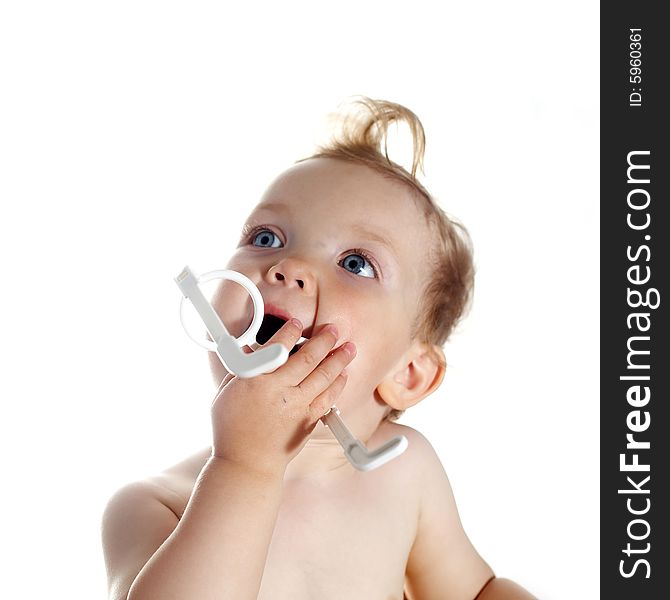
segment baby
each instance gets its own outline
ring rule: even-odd
[[[109,500],[101,523],[110,600],[255,600],[452,600],[528,599],[534,597],[509,580],[498,579],[470,543],[462,527],[447,476],[433,448],[419,432],[393,420],[440,387],[446,367],[442,346],[469,303],[473,282],[472,254],[467,233],[443,213],[415,177],[423,159],[424,135],[420,121],[411,111],[395,103],[359,98],[331,142],[280,175],[271,184],[246,222],[236,251],[226,266],[250,277],[264,297],[266,344],[281,343],[292,351],[286,363],[271,373],[244,380],[227,373],[214,353],[210,353],[211,368],[218,390],[211,408],[213,436],[211,447],[153,477],[124,486]],[[406,453],[374,471],[358,472],[348,462],[340,445],[320,420],[334,403],[354,435],[372,449],[400,433],[410,440]],[[212,301],[230,333],[238,337],[250,324],[253,306],[244,288],[224,280]],[[390,123],[406,121],[415,141],[411,173],[389,160],[382,148]],[[295,348],[302,335],[308,340]]]

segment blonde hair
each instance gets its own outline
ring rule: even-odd
[[[338,125],[330,141],[317,147],[317,151],[309,157],[300,159],[296,163],[316,158],[332,158],[365,165],[386,177],[406,185],[422,208],[427,224],[434,228],[438,238],[431,248],[431,267],[412,326],[412,340],[417,338],[432,349],[433,345],[443,346],[471,303],[474,281],[474,269],[471,239],[465,227],[446,214],[416,177],[417,169],[423,170],[423,160],[425,149],[425,133],[419,118],[412,111],[399,104],[360,96],[351,103],[348,111],[340,116]],[[405,122],[412,136],[413,150],[411,172],[389,159],[387,147],[388,129],[392,122]],[[386,418],[396,420],[404,411],[393,409]],[[433,352],[434,358],[446,367],[439,352]]]

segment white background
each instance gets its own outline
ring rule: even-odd
[[[400,420],[422,431],[434,444],[450,477],[467,533],[498,575],[512,578],[543,599],[589,600],[598,596],[598,332],[599,27],[597,2],[478,2],[258,2],[232,7],[219,3],[133,2],[4,2],[0,11],[0,231],[2,306],[0,313],[3,492],[2,496],[3,596],[15,598],[105,598],[106,585],[98,525],[107,499],[122,484],[151,475],[210,444],[209,406],[214,392],[204,353],[185,337],[176,314],[180,295],[172,279],[186,263],[199,273],[223,267],[237,239],[239,227],[272,177],[312,151],[328,114],[353,93],[402,103],[419,115],[428,135],[424,184],[471,231],[476,253],[477,276],[474,308],[445,349],[450,366],[443,387]],[[390,146],[389,155],[403,163],[403,148]]]

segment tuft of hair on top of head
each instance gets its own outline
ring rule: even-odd
[[[425,136],[423,127],[418,117],[409,109],[399,104],[384,100],[375,100],[365,96],[354,96],[347,102],[340,105],[340,109],[330,116],[332,136],[328,143],[317,146],[317,152],[310,157],[296,161],[298,163],[311,158],[327,157],[338,158],[364,164],[386,175],[392,171],[396,178],[402,180],[411,185],[417,184],[416,174],[420,170],[423,174],[423,158],[425,150]],[[413,146],[412,164],[409,172],[400,165],[390,160],[388,153],[388,138],[390,126],[394,123],[397,125],[403,122],[409,127]]]
[[[402,105],[384,100],[377,100],[364,96],[356,96],[348,105],[345,111],[335,115],[333,131],[330,141],[317,147],[317,152],[295,162],[298,163],[317,158],[332,158],[364,165],[380,173],[385,177],[405,185],[422,208],[426,221],[436,235],[437,241],[430,249],[430,273],[423,288],[418,309],[412,324],[412,339],[418,339],[430,346],[443,346],[460,320],[464,317],[471,305],[474,285],[474,265],[471,239],[465,227],[442,210],[433,197],[417,179],[417,170],[423,171],[423,159],[425,151],[425,135],[423,126],[417,115]],[[387,140],[390,124],[402,122],[409,126],[413,147],[411,172],[388,158]],[[395,421],[404,411],[393,409],[386,418]],[[434,351],[434,357],[445,366],[440,355]]]

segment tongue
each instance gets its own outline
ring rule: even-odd
[[[264,344],[283,326],[286,321],[279,317],[270,314],[266,314],[256,335],[256,342],[260,344]]]

